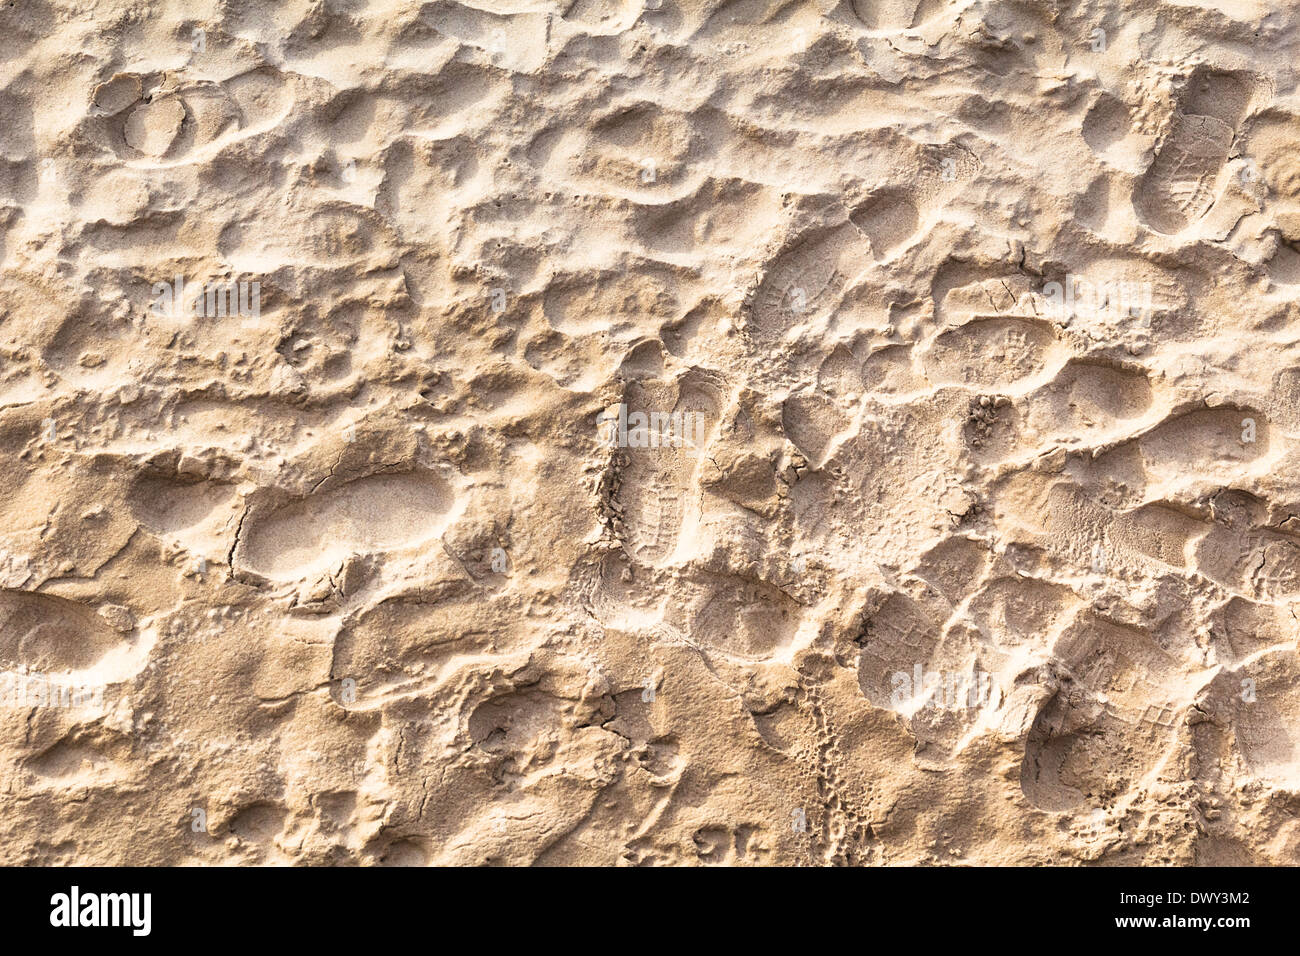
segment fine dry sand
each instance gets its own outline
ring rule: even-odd
[[[1300,471],[1300,95],[1300,8],[1258,0],[499,0],[84,3],[25,0],[0,6],[0,771],[2,864],[674,865],[1271,864],[1300,862]]]

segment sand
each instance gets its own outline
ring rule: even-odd
[[[532,0],[124,3],[0,7],[0,518],[0,862],[9,864],[622,865],[1295,864],[1300,850],[1300,458],[1300,98],[1295,90],[1300,11],[1265,2],[926,0]]]

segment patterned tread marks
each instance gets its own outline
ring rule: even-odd
[[[698,521],[700,461],[725,406],[726,394],[721,378],[710,372],[690,370],[673,382],[650,381],[630,383],[624,400],[628,425],[628,446],[615,450],[615,456],[627,462],[619,471],[620,484],[616,498],[628,551],[635,561],[652,565],[667,560],[675,550],[685,522]],[[645,444],[631,445],[637,439],[631,434],[642,420],[633,416],[643,416],[647,428]]]

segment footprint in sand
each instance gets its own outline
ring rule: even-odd
[[[858,664],[858,684],[864,696],[872,705],[898,713],[923,750],[933,747],[935,753],[954,750],[985,709],[998,706],[1001,697],[986,659],[998,656],[977,645],[969,636],[945,630],[943,602],[931,599],[929,608],[901,593],[894,593],[864,621],[863,631],[855,640],[862,649]]]
[[[1132,118],[1130,110],[1124,102],[1103,91],[1097,95],[1096,100],[1085,117],[1082,127],[1082,135],[1091,149],[1099,155],[1104,155],[1117,143],[1122,141],[1132,133]]]
[[[45,675],[67,675],[68,685],[103,685],[127,680],[143,669],[149,648],[147,642],[133,642],[125,631],[113,627],[108,619],[78,602],[41,593],[6,590],[0,592],[0,669],[12,672],[24,669]]]
[[[926,373],[934,384],[960,384],[986,389],[1005,389],[1044,379],[1063,365],[1070,355],[1069,347],[1060,339],[1054,326],[1041,320],[995,316],[975,316],[963,326],[940,333],[923,357]]]
[[[1118,424],[1139,419],[1152,405],[1152,388],[1148,376],[1140,369],[1123,367],[1097,360],[1071,359],[1051,382],[1028,398],[1025,417],[1028,430],[1041,436],[1043,441],[1073,440],[1083,435],[1091,440],[1114,429]]]
[[[1270,452],[1270,432],[1268,420],[1263,414],[1249,409],[1221,407],[1213,409],[1201,409],[1169,417],[1150,430],[1098,456],[1088,467],[1101,475],[1126,478],[1135,487],[1159,481],[1193,481],[1217,476],[1226,479],[1247,469]]]
[[[706,575],[701,583],[705,585],[699,594],[689,597],[690,588],[683,588],[679,605],[668,610],[669,624],[683,634],[689,634],[691,643],[732,661],[767,661],[782,654],[791,644],[801,620],[801,607],[784,592],[764,582],[740,580],[723,575]]]
[[[1152,636],[1086,615],[1054,647],[1054,663],[1059,672],[1060,687],[1041,707],[1029,733],[1021,771],[1021,790],[1036,807],[1057,811],[1115,798],[1134,789],[1172,752],[1178,727],[1178,701],[1188,699],[1180,665],[1164,651]]]
[[[433,474],[424,474],[380,475],[363,478],[282,506],[266,514],[249,513],[234,553],[234,566],[276,581],[296,580],[334,568],[350,555],[394,551],[438,538],[448,525],[453,496],[449,487]]]
[[[869,239],[875,259],[884,260],[915,235],[919,228],[921,211],[907,189],[887,188],[875,194],[851,213],[850,219]]]
[[[1134,198],[1134,206],[1144,222],[1163,233],[1173,235],[1199,220],[1207,213],[1217,197],[1218,178],[1233,141],[1234,131],[1225,123],[1210,116],[1178,115],[1154,162],[1142,179]]]
[[[903,30],[919,26],[940,11],[943,6],[942,0],[852,0],[852,8],[856,16],[869,30]]]
[[[275,126],[288,115],[293,101],[292,90],[281,73],[271,69],[256,69],[219,83],[205,81],[178,86],[146,88],[145,79],[138,74],[119,74],[98,87],[93,95],[95,122],[104,124],[108,144],[120,157],[164,165],[191,160],[196,152],[219,147],[232,140],[252,136]]]
[[[793,395],[783,403],[782,424],[785,435],[805,457],[813,468],[819,468],[824,465],[838,438],[848,430],[850,423],[848,416],[832,401],[813,391],[804,391]]]
[[[860,367],[858,379],[862,389],[869,394],[890,396],[925,391],[926,383],[913,369],[911,350],[907,345],[888,345],[869,354]]]
[[[754,333],[758,338],[777,339],[790,328],[833,309],[848,279],[859,272],[870,259],[870,243],[866,235],[851,221],[835,227],[819,229],[803,237],[773,260],[754,295],[751,313]]]
[[[1296,691],[1300,676],[1293,648],[1288,647],[1267,651],[1235,667],[1220,672],[1198,697],[1197,707],[1220,718],[1195,737],[1195,748],[1202,766],[1237,765],[1242,772],[1257,779],[1271,779],[1288,788],[1293,786],[1300,768],[1300,695]]]
[[[233,485],[209,481],[187,481],[179,476],[148,473],[135,481],[127,498],[133,515],[140,525],[165,541],[179,543],[192,553],[214,560],[223,559],[229,546],[227,539],[233,531],[239,516],[239,498]]]
[[[674,383],[652,381],[630,382],[625,399],[629,436],[620,451],[627,461],[621,472],[617,502],[622,511],[625,542],[633,559],[653,565],[673,555],[684,523],[698,521],[698,477],[700,461],[723,408],[724,388],[721,378],[714,373],[692,369]],[[648,443],[633,436],[638,415],[644,415],[649,423],[681,421],[681,441],[675,440],[678,428],[670,425],[671,435],[652,426],[647,430]]]
[[[1161,233],[1175,235],[1206,216],[1218,197],[1223,169],[1236,135],[1236,127],[1247,109],[1256,82],[1251,78],[1238,75],[1217,73],[1193,76],[1154,161],[1136,188],[1133,199],[1134,207],[1143,221]]]
[[[876,706],[892,708],[895,695],[894,674],[912,677],[915,664],[919,662],[928,669],[942,650],[942,637],[940,625],[929,611],[902,593],[894,593],[864,622],[863,633],[858,640],[863,649],[858,668],[858,677],[864,696]]]

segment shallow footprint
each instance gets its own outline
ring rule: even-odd
[[[207,556],[214,548],[225,554],[229,543],[223,543],[238,519],[239,499],[233,486],[210,481],[187,481],[179,476],[151,474],[140,477],[132,486],[128,499],[132,514],[143,527],[164,540],[178,542],[194,553]]]
[[[964,325],[940,334],[925,356],[924,363],[927,375],[937,384],[962,384],[985,388],[1006,388],[1027,379],[1040,376],[1050,368],[1057,367],[1065,361],[1069,349],[1057,337],[1054,327],[1045,322],[1023,318],[976,316]]]
[[[870,30],[902,30],[917,26],[936,12],[941,6],[940,0],[852,0],[852,7],[857,17]]]
[[[631,382],[626,398],[627,436],[619,435],[627,459],[618,495],[629,553],[636,559],[653,564],[673,554],[685,520],[689,519],[687,498],[698,498],[697,474],[704,447],[719,418],[723,395],[721,381],[711,373],[691,370],[676,384],[652,382]]]
[[[101,684],[124,680],[140,670],[147,647],[134,645],[123,631],[115,630],[104,617],[78,602],[46,594],[21,591],[0,591],[0,668],[9,671],[27,670],[34,673],[53,674],[73,672],[71,682]]]
[[[1154,162],[1140,182],[1134,195],[1134,206],[1144,222],[1161,232],[1170,235],[1177,234],[1206,215],[1216,199],[1218,178],[1233,142],[1234,130],[1221,120],[1208,116],[1178,114],[1174,119],[1172,128]]]
[[[123,138],[131,148],[149,157],[163,158],[179,136],[186,117],[186,108],[178,96],[167,96],[137,105],[127,116],[123,129]]]
[[[265,516],[251,516],[234,556],[235,564],[273,579],[294,580],[334,567],[351,554],[397,550],[438,537],[446,527],[453,497],[449,487],[434,474],[378,475],[352,481],[340,487],[290,503]]]
[[[772,262],[754,295],[752,314],[755,333],[762,337],[779,338],[786,330],[816,314],[829,309],[848,278],[857,273],[868,259],[870,245],[867,237],[852,221],[827,230],[821,230],[799,241]]]
[[[1087,615],[1058,643],[1053,656],[1061,673],[1059,690],[1043,705],[1029,733],[1021,773],[1021,790],[1034,805],[1053,812],[1114,799],[1136,788],[1171,750],[1178,727],[1177,702],[1182,689],[1177,665],[1150,636]]]
[[[1071,360],[1049,385],[1033,395],[1027,404],[1026,417],[1030,429],[1050,440],[1071,440],[1108,431],[1118,422],[1139,418],[1152,405],[1152,389],[1147,375],[1141,371],[1093,361]]]
[[[1256,460],[1269,451],[1269,433],[1267,419],[1261,414],[1242,409],[1219,408],[1198,410],[1168,419],[1147,433],[1098,457],[1093,464],[1103,473],[1126,473],[1134,466],[1139,467],[1133,482],[1140,484],[1143,478],[1176,479],[1229,473]]]
[[[782,424],[786,436],[805,457],[814,468],[819,468],[824,464],[837,439],[850,425],[849,419],[841,409],[828,399],[814,392],[806,391],[788,397],[783,405]]]
[[[869,238],[876,259],[884,259],[908,241],[917,231],[920,219],[920,212],[916,203],[904,190],[887,189],[870,198],[851,214],[851,221]]]

